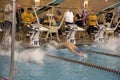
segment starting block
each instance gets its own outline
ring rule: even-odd
[[[72,42],[70,43],[76,44],[76,40],[75,35],[77,31],[77,28],[78,26],[74,24],[70,24],[72,25],[68,25],[70,26],[70,30],[67,36],[67,41]]]

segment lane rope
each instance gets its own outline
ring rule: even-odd
[[[114,54],[110,54],[108,53],[95,51],[91,50],[87,50],[87,51],[92,53],[101,54],[109,56],[118,57],[120,57],[120,55]],[[80,46],[85,44],[83,42],[82,44],[76,44],[76,46]],[[92,45],[90,44],[86,44],[87,45]]]
[[[84,65],[90,67],[102,70],[110,72],[117,74],[119,74],[120,76],[120,70],[116,70],[114,69],[101,66],[89,63],[75,60],[67,58],[65,58],[58,56],[47,54],[46,55],[46,56],[58,59],[70,62],[72,62]]]
[[[115,54],[111,54],[103,52],[99,52],[90,50],[87,50],[87,52],[91,52],[91,54],[95,54],[93,53],[100,54],[110,56],[116,57],[120,57],[120,55]]]

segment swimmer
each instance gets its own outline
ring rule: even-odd
[[[81,51],[78,47],[74,45],[74,44],[67,41],[63,43],[58,43],[54,41],[50,42],[50,44],[52,44],[55,48],[60,49],[68,48],[71,52],[80,56],[87,58],[87,55],[82,52]]]

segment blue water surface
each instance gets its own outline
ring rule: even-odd
[[[40,65],[34,63],[22,62],[15,62],[15,79],[13,80],[120,80],[120,75],[114,73],[101,70],[94,68],[89,67],[84,65],[71,62],[70,62],[63,60],[56,59],[51,57],[45,56],[44,60],[44,66],[40,66]],[[118,70],[120,70],[120,58],[116,57],[107,56],[99,54],[92,54],[89,52],[87,52],[87,50],[92,49],[95,51],[101,50],[100,51],[104,52],[105,50],[98,48],[94,47],[96,48],[91,47],[91,45],[89,46],[79,46],[79,47],[81,50],[82,51],[88,55],[88,58],[83,58],[71,53],[68,49],[56,50],[58,51],[54,50],[50,51],[48,50],[49,53],[48,54],[60,56],[66,58],[75,59],[73,60],[83,61],[88,63],[92,63],[93,64],[102,66],[112,68]],[[10,60],[8,56],[0,56],[0,76],[2,76],[8,78],[9,74],[9,68]]]

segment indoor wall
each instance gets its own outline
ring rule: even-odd
[[[100,11],[109,6],[118,2],[120,2],[119,0],[108,0],[107,2],[104,0],[87,0],[89,1],[88,5],[88,9],[87,7],[88,11],[95,10],[96,12]],[[77,8],[81,10],[83,7],[83,1],[85,0],[65,0],[64,2],[57,6],[61,7],[63,8],[56,8],[54,9],[59,9],[63,12],[70,6],[74,8]],[[34,0],[16,0],[17,2],[17,4],[19,4],[24,7],[32,7],[30,6],[34,5]],[[7,4],[9,0],[0,0],[0,7],[3,8],[4,8],[5,4]],[[41,2],[40,1],[40,6],[43,6],[49,2],[53,0],[40,0]],[[73,11],[75,11],[74,9]]]

